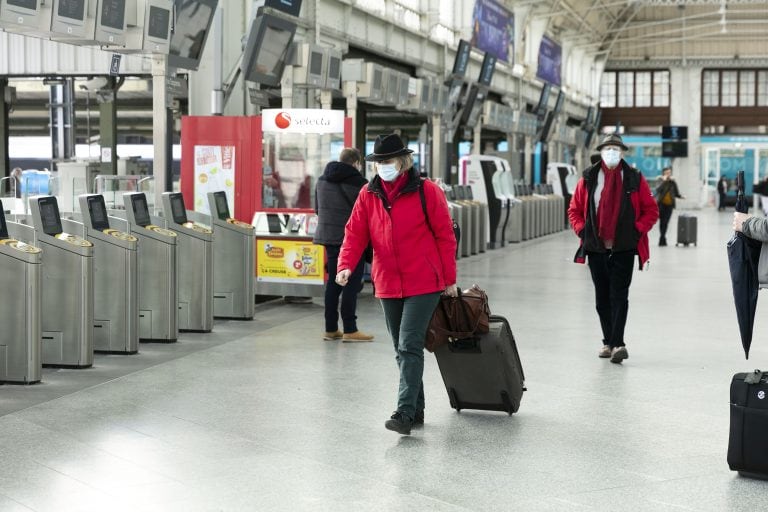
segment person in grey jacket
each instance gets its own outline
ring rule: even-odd
[[[763,242],[768,242],[768,217],[756,217],[749,214],[738,212],[734,212],[733,228],[735,231],[744,233],[748,237]]]
[[[323,174],[317,181],[315,208],[318,215],[318,223],[313,242],[325,246],[328,278],[326,285],[324,301],[325,311],[325,325],[324,340],[335,340],[340,339],[344,342],[359,342],[372,341],[374,337],[358,330],[356,322],[356,312],[357,296],[362,288],[362,279],[365,260],[361,258],[348,280],[355,285],[343,287],[335,282],[339,252],[344,239],[345,227],[360,190],[367,182],[360,172],[362,165],[362,156],[356,148],[344,148],[341,152],[338,161],[328,163]],[[341,297],[341,317],[343,325],[343,332],[338,329],[340,295]]]

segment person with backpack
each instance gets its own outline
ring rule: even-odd
[[[335,282],[334,278],[337,273],[337,265],[341,246],[344,239],[344,229],[360,191],[367,181],[361,174],[362,158],[361,154],[356,148],[345,148],[340,152],[339,161],[329,162],[316,185],[315,211],[318,215],[318,223],[313,242],[326,248],[327,272],[330,277],[327,282],[324,296],[325,318],[325,331],[322,338],[329,341],[341,339],[344,343],[373,341],[374,336],[357,330],[356,313],[357,297],[363,286],[364,258],[359,258],[351,268],[350,280],[354,285],[343,288]],[[340,295],[341,299],[340,313],[343,325],[343,332],[338,329]]]
[[[641,271],[649,258],[649,243],[647,234],[658,219],[658,209],[648,184],[642,174],[627,163],[623,157],[628,148],[618,134],[605,136],[597,147],[602,159],[585,170],[575,189],[568,211],[568,216],[574,231],[580,239],[580,246],[573,261],[580,263],[588,263],[595,291],[596,307],[603,335],[602,346],[597,355],[601,358],[610,358],[610,362],[619,364],[629,357],[624,338],[624,334],[628,311],[628,298],[633,272],[635,254],[638,258]]]
[[[406,148],[397,134],[377,136],[373,152],[365,160],[374,162],[377,174],[361,191],[345,229],[344,241],[340,252],[336,282],[343,286],[349,282],[355,262],[359,260],[369,242],[373,245],[372,279],[377,297],[381,299],[386,324],[393,341],[400,376],[397,409],[385,423],[385,428],[408,436],[413,425],[423,424],[425,403],[423,383],[424,347],[427,328],[441,293],[457,297],[455,252],[457,245],[446,197],[437,185],[420,177],[413,167],[412,151]]]
[[[666,167],[662,170],[662,174],[655,192],[659,212],[660,232],[659,246],[667,246],[666,233],[673,211],[676,205],[676,198],[685,199],[680,193],[676,182],[672,176],[672,167]]]

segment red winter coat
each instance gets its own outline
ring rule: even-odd
[[[622,213],[619,218],[616,241],[620,240],[619,230],[628,230],[623,236],[635,236],[637,241],[635,247],[639,260],[639,267],[641,271],[649,258],[649,242],[647,234],[656,222],[659,216],[658,207],[647,182],[640,172],[632,168],[622,160],[621,162],[623,173],[622,177],[624,193],[623,197],[629,196],[629,202],[621,208]],[[568,211],[569,220],[574,231],[577,235],[582,234],[582,230],[586,230],[581,242],[589,251],[590,245],[595,245],[597,237],[596,219],[594,200],[591,196],[601,167],[600,162],[585,171],[583,176],[579,181],[573,195]],[[630,225],[623,225],[626,221]]]
[[[446,198],[441,189],[430,181],[421,181],[417,173],[411,169],[407,183],[394,199],[391,205],[387,201],[378,176],[362,188],[345,229],[345,234],[338,261],[337,270],[353,269],[370,241],[373,247],[372,279],[377,298],[401,298],[443,291],[447,287],[456,283],[456,243]],[[418,189],[422,183],[430,225],[434,231],[434,236],[426,221]]]

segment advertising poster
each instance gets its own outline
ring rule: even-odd
[[[323,285],[325,272],[324,247],[314,244],[310,241],[278,239],[257,239],[256,272],[257,281],[262,282],[306,284],[314,284]]]
[[[194,210],[206,214],[211,214],[207,198],[209,192],[225,191],[230,211],[234,211],[235,146],[194,146]]]
[[[544,35],[541,41],[539,52],[537,72],[537,77],[556,86],[561,86],[561,67],[562,55],[561,46]]]
[[[514,64],[514,16],[510,11],[495,0],[476,0],[472,20],[472,36],[471,43],[474,47],[492,54],[499,60]]]

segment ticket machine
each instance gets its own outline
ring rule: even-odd
[[[110,225],[103,195],[87,194],[78,197],[83,224],[64,221],[66,227],[73,226],[80,226],[86,239],[94,244],[94,266],[95,270],[94,293],[94,350],[99,352],[135,354],[139,350],[139,327],[138,240],[134,235],[114,229]]]
[[[125,229],[138,239],[139,333],[140,342],[176,342],[178,337],[177,266],[176,258],[177,250],[177,234],[173,231],[160,227],[161,219],[153,218],[149,212],[147,200],[144,193],[126,193],[123,197],[127,219]],[[121,226],[118,219],[114,219],[115,226]]]
[[[0,382],[9,382],[29,384],[41,381],[42,370],[41,349],[41,323],[42,274],[41,259],[42,253],[40,249],[9,237],[2,202],[0,202],[0,293],[4,297],[0,309],[0,367]]]
[[[165,227],[176,232],[177,236],[178,314],[178,327],[180,331],[209,332],[213,329],[214,300],[213,273],[213,232],[209,229],[189,221],[182,193],[166,192],[162,196]]]
[[[29,199],[32,223],[35,233],[36,245],[43,251],[42,278],[43,295],[42,300],[42,364],[49,366],[82,368],[93,366],[94,286],[93,244],[80,236],[64,232],[56,198],[52,196],[39,196]]]
[[[214,230],[213,251],[214,268],[213,275],[214,305],[214,318],[250,319],[254,318],[254,301],[255,231],[252,225],[231,218],[225,191],[207,193],[211,214],[211,224]]]

